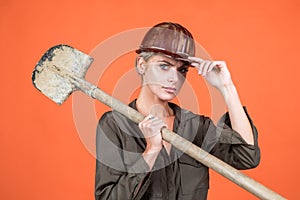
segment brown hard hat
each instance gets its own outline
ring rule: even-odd
[[[149,30],[144,37],[138,50],[136,50],[137,53],[146,52],[153,52],[162,53],[176,59],[188,61],[190,60],[186,59],[190,56],[195,56],[195,45],[192,34],[184,27],[179,24],[170,22],[164,22],[156,25]]]

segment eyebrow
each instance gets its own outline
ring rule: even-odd
[[[171,63],[163,59],[164,60],[158,60],[158,62],[164,62],[169,65],[173,66],[175,65]],[[178,68],[187,67],[188,69],[189,65],[188,63],[184,63],[180,66],[176,68]]]
[[[165,60],[158,60],[158,62],[164,62],[168,64],[169,65],[173,66],[175,65]]]

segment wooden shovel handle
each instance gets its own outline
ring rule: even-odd
[[[238,185],[254,195],[261,199],[274,200],[281,200],[286,199],[258,182],[242,173],[238,170],[200,148],[189,141],[183,138],[177,134],[166,128],[162,128],[162,138],[168,142],[181,151],[215,171]],[[81,90],[88,95],[96,99],[115,110],[119,112],[134,122],[137,123],[141,122],[145,117],[139,112],[118,100],[114,98],[90,83],[80,78],[72,77],[72,80],[77,87],[77,88]]]

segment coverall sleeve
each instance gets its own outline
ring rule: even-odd
[[[248,113],[246,108],[244,107],[245,112],[248,118],[253,132],[254,140],[254,145],[247,144],[245,140],[241,136],[239,133],[232,129],[229,114],[227,113],[223,115],[216,126],[213,123],[210,119],[205,121],[205,125],[207,134],[202,145],[204,149],[209,150],[211,154],[212,154],[225,162],[238,169],[248,169],[256,167],[260,161],[260,150],[258,144],[258,133],[256,128],[253,123],[253,122]]]
[[[97,158],[96,165],[95,188],[95,199],[98,200],[103,199],[108,200],[125,199],[123,200],[132,199],[140,199],[148,188],[150,180],[151,174],[149,171],[149,167],[141,155],[135,163],[128,166],[124,162],[124,158],[122,146],[122,137],[121,132],[112,117],[111,112],[108,112],[103,115],[99,121],[97,128],[96,145]]]

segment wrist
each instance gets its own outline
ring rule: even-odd
[[[237,90],[236,92],[236,88],[233,82],[231,80],[230,82],[222,85],[219,89],[223,96],[226,97],[227,97],[233,94],[236,94]]]
[[[144,150],[143,154],[147,154],[158,153],[160,152],[162,148],[162,143],[159,147],[159,145],[147,145],[145,151]]]
[[[149,145],[147,145],[145,150],[142,155],[144,159],[148,165],[150,169],[152,169],[156,160],[156,159],[159,154],[162,147],[149,147]]]
[[[234,84],[230,84],[223,87],[221,92],[223,97],[228,110],[231,110],[233,108],[242,106],[238,93],[238,92]]]

